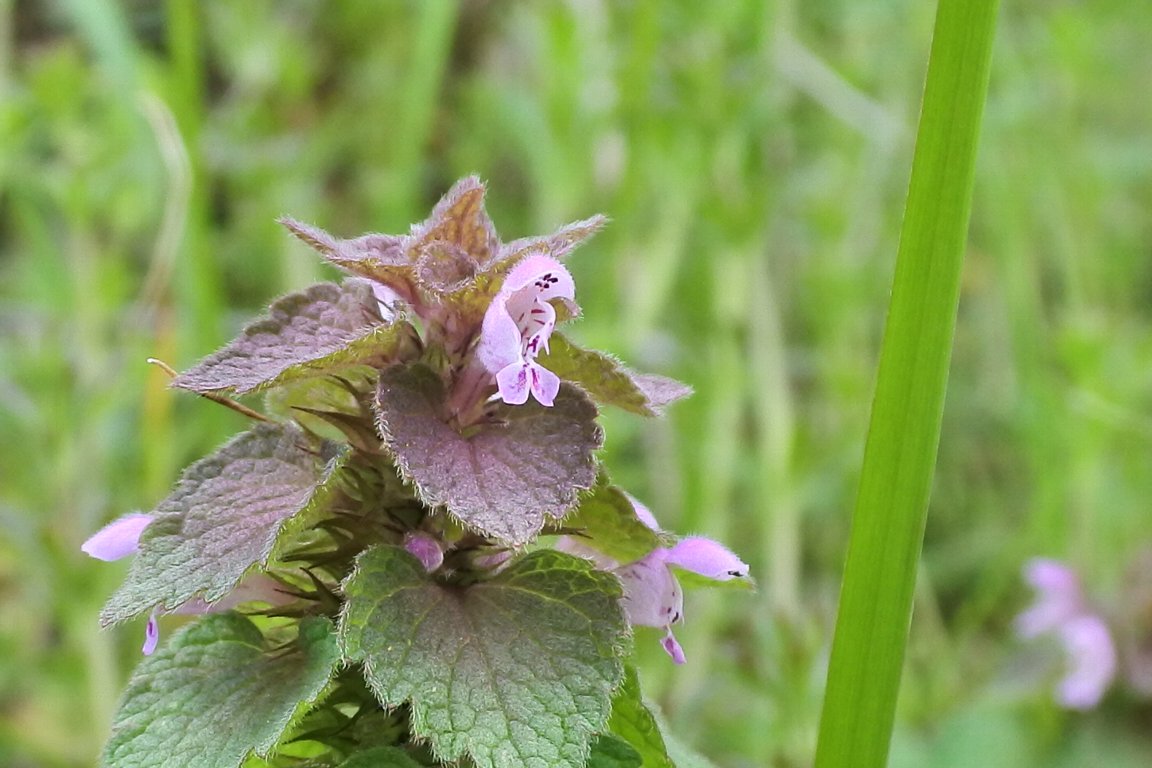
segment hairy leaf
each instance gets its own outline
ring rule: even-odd
[[[417,559],[400,548],[382,546],[364,552],[344,588],[347,599],[339,631],[346,658],[363,663],[367,680],[385,708],[410,702],[414,735],[429,741],[441,760],[456,760],[467,753],[482,768],[518,768],[522,766],[584,766],[590,743],[610,715],[611,695],[622,674],[621,660],[627,629],[620,605],[620,584],[613,576],[594,570],[588,562],[548,549],[526,555],[493,578],[464,588],[432,582]]]
[[[642,699],[638,676],[635,668],[628,664],[625,668],[624,681],[614,696],[612,714],[609,723],[610,731],[628,742],[642,757],[644,768],[675,768],[675,764],[670,759],[659,724]]]
[[[340,285],[329,283],[317,284],[302,292],[288,295],[273,303],[268,316],[246,327],[240,336],[175,379],[172,386],[199,392],[231,391],[240,394],[276,386],[296,379],[326,375],[359,365],[381,365],[394,357],[411,337],[411,328],[404,321],[383,325],[370,286],[365,281],[349,280]]]
[[[126,581],[109,601],[100,618],[104,624],[125,620],[155,607],[173,609],[199,594],[208,604],[220,599],[236,586],[249,567],[265,564],[283,527],[293,516],[322,509],[332,487],[328,481],[338,462],[334,461],[325,466],[309,449],[304,433],[293,425],[261,424],[232,440],[214,454],[188,467],[175,489],[154,511],[155,518],[145,529]]]
[[[432,244],[450,244],[454,252],[464,255],[473,266],[487,262],[500,246],[494,226],[484,207],[485,187],[475,175],[460,180],[441,198],[426,221],[414,227],[410,239],[414,257],[419,259]]]
[[[611,356],[600,352],[582,349],[574,345],[561,334],[555,332],[550,339],[550,352],[538,358],[541,365],[557,374],[562,380],[576,384],[599,403],[615,406],[643,416],[659,416],[666,406],[691,394],[691,387],[666,377],[632,372]]]
[[[441,419],[444,396],[440,379],[427,367],[416,365],[388,369],[381,374],[377,403],[380,429],[404,476],[413,482],[422,501],[432,507],[443,506],[467,527],[514,545],[526,543],[539,533],[547,516],[562,517],[576,501],[578,491],[592,486],[597,475],[593,453],[602,444],[602,433],[596,422],[596,408],[582,393],[563,386],[552,408],[533,403],[505,408],[506,423],[481,426],[468,435],[461,434]]]
[[[251,621],[235,613],[205,616],[178,632],[164,649],[143,660],[134,672],[113,723],[111,736],[103,757],[104,768],[233,768],[240,765],[250,751],[267,755],[293,721],[318,698],[328,682],[340,657],[330,620],[310,617],[301,623],[299,637],[287,648],[268,648],[263,636]]]
[[[658,547],[665,545],[658,533],[649,528],[640,521],[631,502],[625,493],[616,486],[610,484],[605,476],[601,476],[597,485],[591,494],[581,498],[576,509],[563,520],[564,527],[578,532],[577,541],[593,548],[620,563],[628,563],[640,559]]]
[[[497,257],[499,268],[508,269],[529,255],[538,254],[561,260],[585,240],[589,238],[601,229],[608,220],[602,215],[597,215],[587,219],[567,224],[552,234],[522,238],[503,245]]]

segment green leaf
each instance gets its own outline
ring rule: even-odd
[[[354,754],[348,759],[340,764],[337,768],[422,768],[421,764],[417,762],[404,751],[396,747],[378,747]]]
[[[647,765],[639,753],[625,741],[611,734],[601,734],[594,743],[587,764],[587,768],[640,768]]]
[[[628,563],[640,559],[658,547],[666,545],[658,534],[640,521],[629,498],[619,487],[610,484],[605,476],[601,475],[596,486],[591,494],[580,499],[577,508],[562,521],[565,528],[578,530],[582,534],[575,539],[620,563]]]
[[[173,609],[198,595],[211,604],[231,591],[252,566],[266,564],[282,529],[295,516],[303,514],[301,521],[323,508],[332,489],[329,480],[339,462],[333,461],[324,467],[311,449],[303,432],[293,425],[260,424],[186,470],[173,492],[154,511],[155,518],[145,529],[125,583],[114,593],[100,616],[103,624],[122,621],[154,608]]]
[[[330,620],[312,617],[301,622],[298,638],[286,648],[269,648],[261,632],[248,619],[233,613],[205,616],[174,635],[169,645],[143,660],[134,672],[113,723],[111,736],[103,757],[104,768],[235,768],[253,751],[264,756],[270,752],[291,723],[319,698],[340,659]]]
[[[641,757],[645,768],[675,768],[675,764],[670,759],[659,724],[642,699],[638,676],[635,667],[626,665],[624,681],[614,696],[609,727],[610,731],[625,740]]]
[[[596,421],[596,407],[581,393],[563,386],[551,408],[534,402],[504,408],[505,423],[484,425],[464,436],[442,420],[443,390],[439,376],[423,365],[389,368],[381,374],[377,402],[380,430],[404,477],[413,483],[422,501],[430,507],[443,506],[467,527],[515,546],[526,543],[539,533],[547,516],[560,518],[576,503],[578,491],[591,487],[596,479],[594,452],[602,443],[602,432]]]
[[[385,708],[410,702],[414,736],[428,740],[440,759],[453,760],[469,754],[480,768],[501,768],[527,765],[584,766],[592,739],[609,718],[612,692],[620,680],[627,627],[620,605],[620,582],[581,559],[546,549],[528,554],[491,579],[464,588],[431,581],[418,561],[402,549],[382,546],[364,552],[344,587],[347,600],[339,631],[346,658],[363,663],[366,679]]]
[[[691,387],[666,377],[632,372],[611,356],[600,352],[582,349],[574,345],[560,333],[553,333],[549,343],[549,352],[539,358],[540,364],[557,375],[564,381],[576,384],[601,404],[612,405],[643,416],[660,416],[666,406],[691,394]]]
[[[980,122],[988,84],[990,58],[998,4],[995,0],[941,0],[938,8],[909,189],[876,382],[876,389],[845,567],[815,763],[818,768],[881,768],[887,761],[940,432],[968,224]]]
[[[395,357],[412,338],[412,330],[406,322],[382,323],[370,286],[365,281],[349,280],[340,285],[325,283],[315,285],[302,292],[283,297],[272,304],[268,316],[246,327],[239,337],[172,381],[173,386],[199,392],[231,391],[240,394],[265,389],[298,379],[326,375],[359,365],[382,365]]]

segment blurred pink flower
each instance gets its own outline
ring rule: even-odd
[[[1068,670],[1055,689],[1055,698],[1064,707],[1080,710],[1089,709],[1097,705],[1115,676],[1117,668],[1117,654],[1109,628],[1102,618],[1091,609],[1084,597],[1079,578],[1070,567],[1056,560],[1037,558],[1027,563],[1024,569],[1024,578],[1035,590],[1036,598],[1032,605],[1015,619],[1015,628],[1020,637],[1030,639],[1046,634],[1057,636],[1063,646]]]
[[[247,577],[230,592],[218,601],[209,604],[197,596],[166,613],[194,615],[227,611],[242,603],[256,601],[278,605],[288,603],[293,598],[283,591],[279,582],[262,574],[253,574]],[[140,536],[153,518],[149,515],[133,513],[121,517],[109,524],[85,541],[81,548],[86,554],[103,561],[114,561],[138,552]],[[151,655],[159,643],[159,630],[157,618],[161,611],[154,608],[148,619],[142,651],[143,655]]]

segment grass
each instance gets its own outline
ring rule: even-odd
[[[94,616],[123,571],[82,558],[78,543],[108,519],[160,500],[181,467],[241,428],[240,416],[165,389],[164,375],[143,362],[154,355],[182,369],[222,343],[274,296],[329,275],[273,222],[288,213],[343,234],[404,229],[457,177],[476,170],[491,183],[490,209],[503,234],[519,237],[603,210],[614,223],[570,260],[586,318],[575,328],[582,341],[693,383],[698,393],[661,424],[609,413],[606,459],[616,476],[673,528],[724,537],[750,562],[763,588],[756,594],[690,594],[682,639],[690,664],[673,670],[649,635],[637,638],[645,689],[664,705],[678,733],[726,766],[809,766],[814,754],[838,586],[860,467],[932,23],[932,4],[733,2],[710,6],[642,0],[626,4],[400,3],[0,2],[0,435],[0,765],[24,768],[92,766],[125,676],[137,659],[141,627],[99,632]],[[1149,152],[1152,11],[1108,0],[1091,4],[1009,3],[999,20],[940,450],[889,764],[893,766],[1035,766],[1148,764],[1147,707],[1117,694],[1085,717],[1056,711],[1008,623],[1026,598],[1018,567],[1035,553],[1070,559],[1104,598],[1114,597],[1127,558],[1152,537],[1150,262],[1152,162]]]

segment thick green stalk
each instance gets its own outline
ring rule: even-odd
[[[869,431],[846,563],[817,749],[816,768],[878,768],[886,763],[908,631],[915,581],[939,439],[970,208],[979,126],[986,93],[997,0],[941,0],[938,9],[922,110]]]

